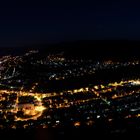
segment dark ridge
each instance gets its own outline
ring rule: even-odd
[[[92,41],[88,40],[84,40],[82,41],[64,42],[63,43],[53,44],[35,44],[27,46],[11,47],[12,48],[2,47],[0,49],[0,56],[5,55],[18,55],[23,54],[28,51],[34,49],[39,49],[42,54],[51,53],[57,53],[64,52],[66,55],[78,57],[79,56],[90,58],[96,58],[100,59],[105,58],[121,58],[125,59],[132,58],[139,58],[140,54],[139,52],[140,48],[140,41],[136,41],[120,40],[100,40]]]

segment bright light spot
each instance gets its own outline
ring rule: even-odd
[[[75,122],[74,125],[75,126],[77,127],[80,126],[80,122]]]
[[[35,109],[36,111],[41,112],[46,109],[44,106],[36,106]]]

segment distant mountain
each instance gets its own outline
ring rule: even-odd
[[[61,52],[65,52],[66,54],[71,56],[72,55],[78,57],[78,56],[95,58],[100,59],[101,57],[101,59],[105,57],[108,58],[118,58],[127,59],[137,57],[139,58],[140,54],[139,55],[140,45],[140,41],[136,41],[120,40],[100,40],[94,41],[88,40],[84,40],[82,41],[64,42],[56,44],[37,44],[26,46],[13,47],[9,48],[4,47],[3,49],[1,46],[0,51],[0,56],[5,55],[10,55],[8,54],[17,55],[25,54],[23,53],[30,51],[28,50],[38,49],[42,54],[45,53],[45,54],[48,53],[54,52],[58,53]]]

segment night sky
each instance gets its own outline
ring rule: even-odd
[[[140,7],[139,9],[140,2],[134,3],[126,2],[122,0],[116,2],[113,0],[104,1],[106,0],[100,0],[89,2],[88,1],[82,2],[83,1],[68,2],[67,0],[63,1],[55,1],[51,0],[48,2],[41,2],[37,3],[33,1],[26,3],[18,2],[20,3],[13,3],[13,1],[7,4],[7,2],[0,4],[0,46],[16,46],[33,44],[40,43],[56,43],[69,41],[80,40],[106,40],[113,39],[140,40]]]

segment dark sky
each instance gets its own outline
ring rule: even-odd
[[[134,40],[132,39],[140,40],[140,7],[139,9],[140,2],[126,2],[122,0],[118,1],[111,0],[105,1],[107,0],[94,0],[91,2],[85,0],[84,2],[77,0],[69,2],[67,0],[63,1],[58,1],[60,0],[55,1],[51,0],[49,1],[36,3],[35,1],[31,1],[27,3],[21,3],[23,2],[15,3],[11,2],[7,4],[7,2],[0,4],[0,46],[16,46],[39,43],[54,43],[66,41],[81,40],[87,40],[118,39],[129,39]]]

